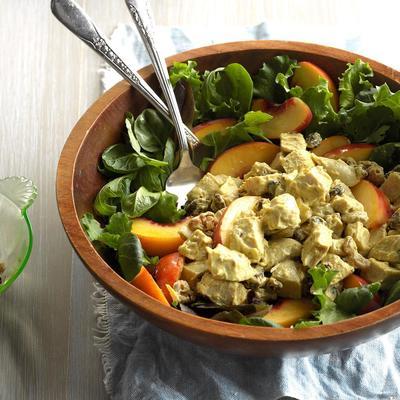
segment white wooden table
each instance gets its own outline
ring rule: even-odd
[[[101,361],[92,339],[95,322],[90,297],[93,290],[91,276],[82,268],[77,268],[73,251],[66,238],[58,216],[55,197],[55,176],[58,157],[68,133],[81,114],[101,94],[97,72],[101,61],[55,20],[50,13],[50,0],[0,0],[0,176],[23,175],[32,178],[39,187],[40,197],[30,212],[35,234],[34,250],[29,264],[22,276],[0,299],[0,400],[105,399]],[[376,7],[367,7],[366,1],[276,0],[152,0],[156,22],[163,25],[200,25],[207,29],[215,25],[250,25],[266,20],[277,25],[283,24],[290,28],[299,22],[309,27],[332,24],[341,27],[360,24],[361,29],[377,29],[380,18],[392,43],[397,43],[396,25],[391,17],[385,22],[384,13],[399,16],[397,0],[379,2],[379,17],[375,16]],[[123,0],[81,0],[80,3],[106,33],[110,33],[117,22],[130,22]],[[380,48],[374,55],[378,58],[386,51]],[[291,38],[296,40],[296,32],[292,32]]]

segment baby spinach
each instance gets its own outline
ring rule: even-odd
[[[201,92],[196,107],[198,108],[202,118],[236,117],[239,118],[250,109],[253,93],[253,82],[247,70],[241,64],[233,63],[224,67],[218,68],[212,71],[207,71],[204,75],[204,81],[201,88]]]
[[[335,300],[335,302],[339,309],[349,314],[359,314],[362,309],[372,300],[375,293],[379,290],[380,286],[380,282],[374,282],[374,283],[367,285],[359,287],[345,289],[339,294]]]
[[[397,281],[391,288],[389,291],[385,302],[384,305],[387,305],[392,303],[400,299],[400,281]]]
[[[283,326],[279,324],[260,317],[244,317],[240,319],[239,324],[244,325],[254,326],[267,327],[279,328],[283,328]]]
[[[150,165],[156,167],[164,167],[168,165],[165,161],[154,158],[149,157],[142,149],[139,141],[135,133],[133,128],[134,122],[133,116],[128,114],[125,120],[127,130],[130,143],[133,149],[137,154],[144,162],[145,164]]]
[[[172,125],[153,109],[145,109],[136,119],[134,122],[134,133],[137,140],[143,150],[151,153],[163,151],[166,142],[172,132]],[[127,114],[130,121],[134,120],[131,113]]]
[[[339,79],[339,85],[340,97],[339,99],[340,107],[346,109],[353,107],[355,101],[361,93],[365,93],[370,90],[373,86],[369,79],[373,77],[373,72],[369,64],[358,59],[353,63],[355,64],[348,63],[346,70]]]
[[[140,217],[153,207],[159,201],[161,193],[157,192],[151,192],[142,186],[134,193],[129,195],[122,198],[121,206],[124,213],[131,218]]]
[[[161,172],[159,168],[155,167],[149,165],[142,168],[138,174],[134,182],[134,188],[137,189],[143,186],[147,189],[151,191],[157,192],[161,192],[164,188],[165,184],[165,179],[162,178],[169,175],[167,171],[161,170]]]
[[[281,56],[276,56],[262,65],[262,67],[254,77],[254,96],[264,98],[273,103],[283,103],[286,99],[290,90],[288,80],[294,73],[294,71],[298,66],[297,61],[289,58],[286,54]]]
[[[101,188],[97,195],[95,199],[94,206],[95,210],[102,216],[110,216],[116,213],[122,197],[130,194],[130,189],[132,181],[135,178],[136,174],[129,174],[117,178],[109,182]]]
[[[127,174],[135,171],[144,166],[145,164],[141,158],[137,154],[133,153],[131,148],[127,145],[120,143],[110,146],[103,152],[102,157],[102,162],[105,169],[112,172],[120,174]]]
[[[144,215],[154,221],[161,223],[174,223],[181,219],[185,215],[185,211],[181,209],[177,209],[177,196],[171,193],[164,191],[160,193],[159,201],[148,211]]]
[[[120,238],[118,247],[117,251],[117,255],[118,261],[122,271],[124,277],[127,281],[131,281],[138,273],[142,267],[143,263],[144,256],[143,249],[139,240],[134,234],[130,233],[124,233]]]

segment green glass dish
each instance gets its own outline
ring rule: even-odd
[[[17,278],[24,269],[27,264],[32,250],[33,240],[33,236],[31,224],[27,212],[27,210],[37,197],[37,187],[29,180],[22,177],[9,177],[0,180],[0,276],[1,280],[0,287],[0,293],[4,292]]]

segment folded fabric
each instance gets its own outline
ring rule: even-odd
[[[301,358],[272,358],[258,359],[226,354],[183,341],[149,324],[104,290],[100,285],[96,285],[94,299],[99,331],[95,341],[101,352],[105,371],[104,385],[113,400],[129,400],[164,399],[168,400],[227,399],[277,399],[283,396],[291,396],[301,400],[342,399],[397,399],[400,392],[400,356],[395,353],[400,345],[400,329],[380,338],[342,352]],[[271,27],[269,36],[266,24],[262,24],[246,29],[233,28],[207,32],[198,29],[158,28],[161,33],[164,54],[168,55],[210,43],[240,40],[274,38],[300,40],[313,40],[316,30],[302,26],[291,30],[292,36],[288,36],[284,27]],[[132,68],[138,69],[150,61],[135,29],[126,25],[119,25],[110,37],[113,46]],[[367,41],[362,36],[343,33],[332,35],[333,28],[320,27],[318,36],[322,43],[362,52]],[[116,73],[107,67],[101,70],[102,88],[107,89],[120,79]],[[399,61],[392,59],[392,65]]]

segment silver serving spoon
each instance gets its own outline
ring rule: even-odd
[[[171,82],[170,81],[165,59],[161,57],[154,38],[150,24],[149,18],[143,18],[137,6],[135,0],[125,0],[127,6],[145,46],[148,52],[161,88],[166,100],[178,138],[180,157],[180,162],[177,168],[170,175],[166,183],[166,190],[178,196],[178,206],[183,206],[186,201],[186,194],[193,188],[203,175],[202,171],[196,166],[193,163],[190,156],[188,143],[185,131],[185,126],[182,120]]]
[[[101,34],[94,23],[77,3],[72,0],[51,0],[51,10],[56,18],[73,33],[83,41],[96,52],[126,80],[137,90],[166,118],[173,123],[170,113],[166,105],[154,91],[143,79],[137,72],[133,71],[128,67],[111,47],[104,35]],[[184,131],[189,141],[192,152],[192,156],[198,160],[209,153],[209,148],[201,144],[196,136],[192,133],[190,129],[184,126]],[[179,175],[186,169],[186,165],[191,170],[193,165],[188,152],[189,147],[186,140],[186,145],[181,153],[181,159],[179,167]],[[198,171],[192,170],[196,172],[196,179],[188,180],[186,176],[180,177],[185,181],[184,185],[180,184],[181,188],[178,195],[179,205],[184,203],[187,191],[183,194],[184,190],[189,189],[189,184],[194,184],[199,175]],[[177,131],[180,147],[182,138]]]

